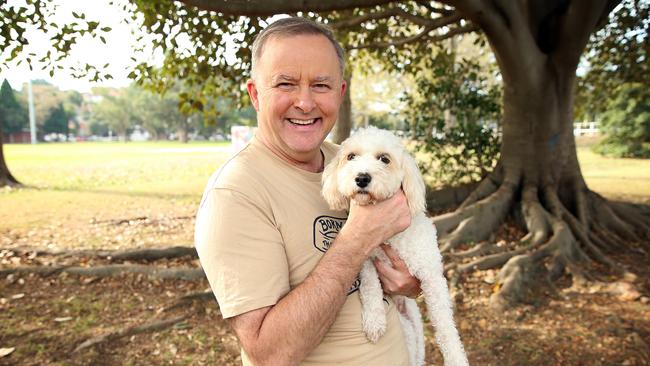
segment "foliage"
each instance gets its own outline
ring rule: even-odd
[[[620,86],[617,90],[615,96],[610,102],[602,120],[601,127],[602,132],[606,135],[605,139],[595,146],[595,151],[604,155],[619,157],[637,157],[650,158],[650,92],[647,85],[639,83],[628,83]]]
[[[57,107],[53,109],[48,117],[45,121],[43,125],[43,131],[45,134],[54,133],[58,133],[67,135],[69,131],[68,126],[68,115],[65,110],[61,102]]]
[[[27,112],[23,106],[21,106],[17,99],[13,90],[7,80],[4,80],[0,89],[0,132],[11,133],[19,132],[28,126]]]
[[[480,73],[481,69],[477,62],[465,59],[455,63],[453,54],[440,52],[435,56],[424,61],[426,65],[416,76],[417,82],[417,93],[412,93],[405,98],[410,107],[407,113],[407,121],[411,128],[411,133],[417,141],[416,150],[426,154],[431,158],[421,166],[423,173],[433,176],[439,184],[455,184],[469,180],[478,180],[491,171],[497,160],[500,145],[497,130],[501,114],[500,99],[500,89],[489,83],[487,77]]]
[[[25,61],[32,70],[34,63],[45,64],[44,68],[52,76],[56,70],[64,69],[58,62],[69,56],[71,50],[81,37],[89,36],[97,39],[106,44],[104,35],[111,31],[111,27],[101,27],[99,21],[87,19],[85,14],[72,12],[74,20],[68,24],[58,24],[50,20],[57,10],[53,0],[25,0],[21,2],[0,2],[0,49],[4,50],[0,56],[0,68],[5,68],[12,60],[18,65]],[[95,65],[85,63],[70,70],[75,77],[87,76],[93,81],[112,79],[111,75],[105,73]],[[49,47],[42,48],[38,51],[27,52],[25,48],[29,45],[28,33],[34,31],[49,35],[50,40]]]
[[[140,115],[136,109],[134,102],[135,92],[130,87],[121,91],[106,89],[100,91],[103,93],[102,100],[93,108],[93,121],[105,124],[120,137],[121,140],[126,141],[128,138],[128,134],[132,129],[134,125],[140,122]]]
[[[620,84],[637,82],[646,85],[650,85],[650,64],[649,60],[650,44],[650,1],[644,0],[624,0],[610,16],[610,21],[601,29],[592,35],[585,59],[588,69],[587,74],[580,78],[577,90],[575,116],[580,120],[595,120],[598,115],[606,111],[611,94]]]

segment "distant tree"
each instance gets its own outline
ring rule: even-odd
[[[609,109],[609,101],[614,97],[612,93],[618,90],[621,84],[630,83],[639,83],[650,87],[650,1],[644,0],[624,0],[611,15],[609,21],[591,37],[588,51],[583,59],[587,73],[578,79],[575,116],[581,120],[594,120]]]
[[[22,131],[22,130],[28,126],[28,119],[27,112],[24,108],[18,101],[15,94],[8,81],[4,80],[0,89],[0,115],[2,116],[3,132],[8,134]]]
[[[93,119],[106,125],[119,136],[120,140],[124,141],[128,141],[128,135],[135,125],[141,123],[141,116],[137,108],[136,100],[137,96],[137,90],[130,88],[126,88],[118,90],[114,89],[105,88],[94,90],[102,95],[103,99],[93,108]]]
[[[46,134],[54,133],[68,135],[69,130],[68,127],[68,115],[63,107],[63,103],[59,103],[59,105],[52,110],[43,125],[43,132]]]
[[[602,154],[618,157],[650,158],[650,92],[647,85],[639,83],[629,83],[618,86],[615,96],[608,104],[606,110],[602,115],[601,131],[605,134],[605,138],[594,147],[595,151]]]

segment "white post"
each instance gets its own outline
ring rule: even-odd
[[[35,117],[34,104],[32,88],[32,83],[31,78],[28,83],[28,93],[29,115],[30,124],[31,140],[31,144],[37,144],[36,133]]]

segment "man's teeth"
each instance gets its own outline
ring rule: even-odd
[[[316,118],[312,119],[305,120],[297,119],[289,119],[290,122],[294,124],[303,125],[308,125],[313,123],[318,119]]]

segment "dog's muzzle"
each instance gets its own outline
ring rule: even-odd
[[[361,188],[364,188],[368,186],[372,179],[370,175],[366,173],[360,173],[355,179],[356,185]]]

